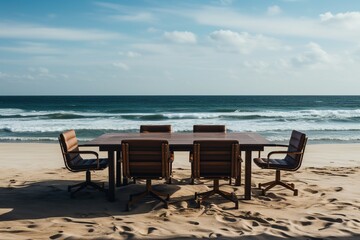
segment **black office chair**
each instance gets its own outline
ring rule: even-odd
[[[277,145],[275,146],[288,147],[287,151],[273,151],[268,154],[267,158],[255,158],[254,161],[256,165],[263,169],[276,169],[276,176],[275,181],[271,181],[266,183],[259,183],[259,187],[262,191],[262,194],[265,195],[267,191],[276,186],[279,185],[291,190],[294,192],[294,196],[298,196],[298,191],[293,183],[289,184],[281,181],[280,176],[280,170],[289,171],[295,171],[299,169],[301,165],[307,141],[306,134],[293,130],[290,138],[289,145]],[[270,158],[276,154],[286,154],[286,156],[280,159],[276,158]]]
[[[74,130],[70,130],[60,134],[59,141],[65,165],[68,170],[74,172],[86,171],[86,181],[81,183],[76,184],[68,187],[68,191],[71,192],[71,196],[73,198],[75,193],[89,186],[104,192],[107,192],[103,185],[101,186],[91,181],[91,176],[90,171],[101,170],[105,169],[108,165],[108,159],[99,158],[98,153],[93,151],[80,151],[77,138]],[[83,159],[82,156],[86,154],[88,155],[92,155],[96,158],[88,159]],[[74,191],[70,191],[74,188],[78,188]]]

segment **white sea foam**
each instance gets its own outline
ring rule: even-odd
[[[282,111],[284,110],[254,111],[215,112],[179,113],[109,113],[82,111],[27,111],[20,109],[11,108],[7,109],[0,109],[0,140],[4,141],[8,140],[13,141],[48,141],[56,140],[57,134],[68,129],[72,129],[88,131],[134,131],[138,130],[141,124],[170,124],[175,132],[192,131],[193,124],[223,124],[227,126],[228,131],[248,131],[259,132],[263,134],[273,141],[283,141],[288,140],[290,131],[295,129],[313,134],[309,137],[313,140],[324,141],[340,140],[338,141],[359,141],[360,124],[360,109],[349,110],[316,110]],[[28,135],[33,133],[40,134],[45,135],[33,137]],[[54,137],[48,137],[49,133],[54,134]],[[57,114],[60,116],[52,116]]]

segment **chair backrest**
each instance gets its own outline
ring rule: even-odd
[[[299,167],[300,168],[305,150],[306,145],[307,141],[307,138],[305,134],[295,130],[293,130],[291,136],[289,143],[288,150],[290,152],[301,152],[301,154],[287,154],[285,158],[285,160],[289,162],[296,171]]]
[[[216,132],[225,133],[226,131],[225,125],[193,125],[193,132]]]
[[[168,141],[164,140],[122,140],[122,147],[123,171],[125,177],[135,177],[147,179],[153,179],[168,178],[170,173],[169,172],[169,146]]]
[[[140,128],[140,133],[148,133],[152,132],[156,133],[156,132],[160,133],[164,132],[165,133],[170,133],[171,131],[171,125],[141,125]]]
[[[70,153],[73,151],[77,151],[79,150],[78,145],[78,141],[74,130],[68,130],[67,132],[61,133],[59,137],[59,141],[65,164],[65,165],[69,170],[73,170],[72,167],[75,163],[75,161],[80,160],[82,159],[78,153]]]
[[[193,168],[193,174],[196,179],[201,177],[208,178],[223,178],[236,177],[238,169],[239,145],[238,141],[234,140],[201,140],[197,141],[194,141],[193,157],[194,161]]]

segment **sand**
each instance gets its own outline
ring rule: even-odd
[[[196,208],[194,193],[210,190],[211,181],[203,181],[196,185],[188,185],[190,173],[187,157],[188,153],[177,152],[175,158],[173,184],[167,185],[162,181],[154,181],[155,189],[171,193],[171,203],[168,209],[163,209],[162,205],[150,198],[146,198],[129,212],[125,210],[129,194],[144,190],[144,181],[116,189],[116,202],[108,202],[103,193],[91,190],[82,191],[72,200],[67,191],[67,185],[85,180],[84,173],[72,173],[65,169],[58,144],[12,143],[0,143],[0,239],[190,239],[199,238],[238,239],[282,239],[292,237],[299,239],[360,239],[360,157],[360,144],[344,144],[308,145],[306,151],[302,168],[296,172],[286,172],[282,174],[283,179],[294,183],[299,190],[299,196],[293,196],[292,192],[279,187],[262,196],[256,188],[257,183],[272,180],[275,172],[253,167],[253,197],[251,201],[240,200],[238,211],[233,208],[233,204],[218,197],[213,197],[200,208]],[[220,188],[230,191],[235,190],[240,199],[243,194],[243,187],[230,186],[224,180]],[[107,182],[107,169],[92,174],[94,181]]]

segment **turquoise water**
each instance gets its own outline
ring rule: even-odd
[[[136,132],[141,124],[172,124],[173,131],[182,132],[192,131],[192,124],[225,124],[228,131],[252,131],[260,133],[272,141],[287,141],[293,128],[308,134],[310,143],[360,142],[360,96],[10,96],[1,96],[0,101],[0,141],[38,141],[42,142],[55,141],[60,132],[69,129],[75,129],[80,140],[88,140],[108,132]]]

